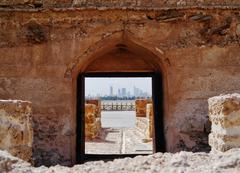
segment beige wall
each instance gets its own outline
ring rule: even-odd
[[[31,101],[33,108],[34,130],[34,153],[37,165],[45,164],[46,165],[59,163],[68,165],[73,164],[75,159],[76,95],[76,78],[78,73],[86,70],[93,61],[105,55],[119,43],[125,42],[131,51],[140,55],[144,54],[144,62],[148,62],[152,65],[158,65],[152,69],[161,68],[164,79],[164,96],[165,112],[164,116],[165,134],[167,145],[167,151],[174,152],[181,150],[190,150],[197,151],[206,150],[209,127],[207,115],[207,98],[224,93],[240,92],[240,58],[239,43],[240,27],[239,14],[237,10],[187,10],[171,11],[103,10],[77,10],[32,12],[0,11],[0,99],[18,99]],[[149,66],[143,66],[149,70]]]

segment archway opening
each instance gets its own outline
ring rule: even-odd
[[[152,124],[152,141],[153,145],[152,152],[165,152],[164,126],[163,119],[164,115],[163,104],[163,83],[162,70],[158,61],[157,57],[154,57],[152,53],[145,49],[141,47],[121,43],[116,45],[108,51],[103,54],[98,54],[98,56],[94,56],[89,59],[87,64],[83,65],[81,71],[78,76],[77,85],[77,128],[76,151],[76,161],[80,163],[91,160],[108,160],[116,158],[127,157],[133,157],[140,154],[144,155],[140,153],[128,154],[102,154],[94,153],[90,154],[86,153],[85,147],[86,143],[86,121],[88,121],[86,115],[86,100],[85,95],[86,87],[85,82],[86,78],[97,77],[108,78],[112,77],[119,78],[130,78],[128,77],[137,78],[142,78],[146,77],[151,78],[152,94],[153,119]]]

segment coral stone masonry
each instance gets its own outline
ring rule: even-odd
[[[32,145],[33,141],[32,114],[32,105],[30,102],[15,100],[0,100],[0,149],[9,151],[11,154],[24,160],[30,162],[32,162]]]
[[[154,74],[153,85],[154,100],[162,105],[162,112],[154,124],[162,124],[162,128],[153,131],[165,140],[163,149],[167,152],[190,151],[209,151],[208,138],[210,131],[210,125],[208,115],[208,98],[225,93],[240,93],[240,0],[111,0],[0,0],[0,99],[9,100],[7,99],[25,100],[32,103],[33,135],[33,157],[36,165],[73,165],[77,163],[78,155],[77,150],[80,146],[77,140],[80,129],[78,113],[85,109],[76,107],[84,95],[83,85],[80,81],[81,77],[91,73],[128,73],[145,73]],[[226,150],[238,144],[239,138],[238,115],[238,102],[235,95],[233,100],[226,98],[223,104],[213,104],[214,99],[210,99],[210,105],[213,105],[214,109],[210,107],[210,118],[213,123],[213,130],[210,136],[210,144],[218,150]],[[20,122],[17,118],[29,114],[24,112],[14,112],[19,103],[24,109],[25,102],[10,102],[13,114],[7,112],[8,106],[4,106],[1,110],[1,129],[0,134],[8,138],[0,142],[3,147],[14,147],[16,140],[27,154],[30,138],[24,131],[29,125]],[[146,102],[139,112],[138,116],[146,116]],[[16,139],[12,138],[12,133],[16,135]],[[91,115],[90,122],[95,118]]]
[[[86,100],[87,105],[88,104],[92,104],[96,106],[96,118],[101,118],[101,100]]]
[[[96,105],[92,104],[85,104],[85,138],[88,139],[93,139],[97,137],[98,136],[101,129],[101,121],[99,117],[98,116],[98,109]]]
[[[146,115],[147,107],[146,107],[148,103],[150,103],[153,101],[146,99],[137,99],[136,101],[135,99],[136,113],[136,117],[146,117]]]
[[[209,117],[212,124],[211,132],[209,136],[209,144],[211,145],[212,149],[212,150],[225,151],[234,148],[240,148],[240,94],[229,94],[227,95],[222,95],[210,98],[208,101],[209,105]]]

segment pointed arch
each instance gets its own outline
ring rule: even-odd
[[[137,38],[135,38],[133,34],[129,32],[125,31],[116,31],[91,45],[89,48],[84,51],[82,55],[76,57],[73,62],[70,63],[67,68],[65,72],[65,77],[68,78],[76,78],[79,73],[81,73],[85,72],[92,63],[99,58],[100,58],[107,54],[118,50],[123,49],[123,45],[125,50],[127,50],[129,54],[130,53],[135,55],[135,57],[140,59],[144,61],[147,65],[152,67],[152,71],[157,71],[161,72],[164,76],[165,71],[165,67],[163,61],[162,51],[159,51],[159,49]]]
[[[73,105],[75,108],[73,115],[74,119],[76,120],[74,125],[76,128],[76,138],[74,143],[74,147],[77,151],[72,153],[77,162],[81,162],[84,157],[84,145],[82,141],[84,141],[83,137],[84,135],[84,102],[85,98],[84,91],[84,75],[89,72],[90,67],[95,64],[99,59],[106,57],[110,54],[120,53],[120,57],[125,54],[132,55],[128,60],[133,61],[132,57],[136,60],[140,60],[145,64],[147,68],[143,69],[139,64],[135,64],[130,67],[134,67],[132,71],[127,71],[130,69],[122,68],[118,68],[111,71],[111,66],[103,72],[111,74],[113,72],[128,73],[141,72],[149,72],[154,73],[153,82],[154,88],[155,106],[156,118],[154,121],[159,124],[154,125],[161,128],[155,130],[155,133],[158,137],[156,143],[154,144],[161,147],[156,150],[156,152],[165,151],[164,118],[167,106],[166,102],[167,98],[166,93],[167,88],[165,64],[163,62],[163,52],[152,45],[147,43],[140,39],[135,37],[132,33],[125,31],[117,31],[94,43],[71,63],[69,65],[65,73],[65,77],[71,78],[73,86]],[[119,62],[115,56],[109,57],[116,63],[112,66],[119,66]],[[101,72],[101,70],[97,72]]]

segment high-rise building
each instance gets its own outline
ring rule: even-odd
[[[139,97],[140,95],[140,89],[136,87],[134,87],[134,95],[135,97]]]
[[[122,88],[122,97],[126,97],[127,95],[126,88]]]
[[[131,97],[131,94],[129,90],[127,93],[127,97]]]
[[[110,96],[113,96],[113,88],[114,87],[110,86]]]
[[[137,92],[137,89],[134,85],[133,91],[133,95],[136,96]]]
[[[121,97],[121,91],[122,90],[118,89],[118,97]]]

